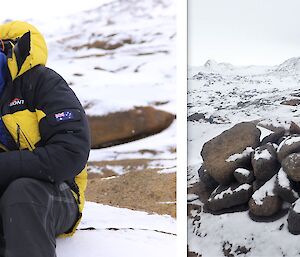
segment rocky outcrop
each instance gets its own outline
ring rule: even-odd
[[[207,171],[219,184],[226,185],[230,184],[234,179],[233,172],[238,168],[242,167],[246,167],[250,165],[250,155],[254,148],[258,146],[260,142],[260,131],[255,125],[251,123],[246,122],[244,123],[240,123],[204,144],[201,154],[203,158],[205,168]]]
[[[173,114],[150,107],[137,107],[131,110],[113,113],[103,116],[92,116],[88,117],[91,134],[92,149],[102,148],[128,142],[145,137],[158,133],[167,128],[173,121],[175,117]]]
[[[288,212],[288,208],[292,203],[294,207],[290,211],[288,220],[290,233],[300,234],[300,204],[299,200],[300,186],[300,139],[299,128],[297,124],[293,123],[288,131],[280,127],[259,142],[260,133],[256,129],[254,125],[250,123],[240,123],[204,144],[201,154],[203,158],[203,170],[199,171],[200,180],[210,186],[217,187],[210,195],[208,199],[204,202],[204,211],[207,210],[213,214],[219,214],[238,211],[241,211],[245,205],[248,205],[250,218],[255,221],[271,222],[282,217]],[[244,133],[253,133],[244,138]]]

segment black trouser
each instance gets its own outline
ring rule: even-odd
[[[55,257],[56,240],[56,236],[67,231],[73,226],[77,219],[78,215],[78,207],[70,189],[65,182],[59,185],[55,185],[30,178],[21,178],[12,182],[7,188],[0,199],[0,212],[2,224],[2,231],[3,239],[1,243],[2,256],[9,257]]]

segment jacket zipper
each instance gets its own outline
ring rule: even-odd
[[[17,140],[19,150],[20,148],[20,135],[22,132],[22,135],[25,139],[27,143],[29,148],[31,149],[29,150],[34,150],[34,148],[24,133],[20,128],[20,126],[17,122]]]

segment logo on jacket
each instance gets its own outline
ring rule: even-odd
[[[12,100],[9,105],[10,107],[18,105],[24,104],[24,100],[22,99],[16,98]]]
[[[73,119],[73,113],[70,111],[62,111],[64,112],[56,113],[55,116],[56,121],[61,121]]]

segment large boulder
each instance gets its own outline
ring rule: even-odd
[[[242,167],[248,167],[250,164],[250,155],[254,148],[258,146],[260,142],[260,131],[253,123],[245,122],[244,123],[240,123],[216,137],[205,143],[201,152],[203,159],[205,168],[207,171],[219,184],[226,185],[230,184],[234,180],[233,173],[237,168]]]
[[[295,153],[288,155],[282,162],[282,167],[284,171],[288,176],[291,180],[299,182],[300,180],[300,153]]]
[[[281,199],[287,202],[292,203],[299,199],[299,194],[293,189],[292,184],[288,178],[287,174],[286,174],[282,168],[281,168],[278,173],[276,177],[276,179],[274,191]]]
[[[276,150],[273,145],[273,144],[269,143],[267,144],[259,147],[255,149],[254,153],[252,156],[252,160],[251,160],[254,173],[254,174],[256,178],[257,179],[261,181],[266,181],[273,177],[278,171],[280,167],[280,164],[277,159],[277,155]]]
[[[263,186],[256,191],[254,193],[251,198],[249,202],[249,210],[253,215],[266,217],[274,215],[281,210],[282,202],[281,200],[274,192],[276,176],[275,174],[270,180],[266,182]]]
[[[300,199],[298,199],[293,205],[289,212],[288,217],[288,228],[289,232],[296,235],[300,234]]]
[[[88,117],[91,134],[92,148],[95,149],[119,144],[128,142],[158,133],[167,128],[173,121],[175,117],[173,114],[150,107],[136,107],[136,108],[126,111],[111,113],[104,116],[92,116]]]
[[[277,150],[278,159],[281,163],[282,162],[284,158],[293,153],[295,153],[300,152],[300,135],[290,135],[292,136],[288,136],[286,139],[281,142]]]
[[[244,184],[240,185],[239,183],[235,183],[229,186],[220,186],[213,192],[212,193],[207,202],[207,208],[213,211],[217,211],[235,206],[237,206],[248,202],[252,194],[252,186],[249,184]]]

